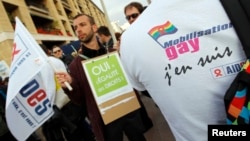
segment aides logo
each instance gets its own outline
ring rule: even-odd
[[[235,62],[228,64],[224,65],[215,67],[211,69],[210,70],[212,75],[214,79],[216,79],[228,76],[234,75],[238,73],[242,70],[242,66],[244,70],[245,69],[244,66],[248,65],[247,61],[245,65],[245,61],[237,61],[239,62]],[[248,69],[249,71],[250,73],[250,69]],[[246,70],[247,72],[247,69]]]

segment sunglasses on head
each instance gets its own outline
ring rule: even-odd
[[[126,16],[126,19],[129,20],[132,18],[134,19],[138,17],[139,15],[139,13],[136,13]]]

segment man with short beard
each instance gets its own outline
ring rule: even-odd
[[[65,89],[65,92],[74,103],[78,105],[82,106],[86,109],[87,113],[87,117],[89,118],[93,131],[98,141],[123,141],[123,132],[125,133],[130,141],[146,141],[146,140],[143,134],[143,127],[138,110],[130,113],[112,122],[105,126],[100,114],[96,103],[89,84],[84,71],[81,61],[87,58],[91,58],[106,54],[107,52],[106,48],[98,41],[95,34],[97,27],[94,21],[93,17],[85,14],[80,14],[74,17],[73,25],[76,34],[81,42],[82,53],[74,59],[74,61],[69,65],[70,74],[66,73],[56,73],[58,80],[62,87],[67,88],[64,84],[65,81],[71,85],[73,89],[72,91]],[[110,49],[109,51],[114,51],[114,49]]]

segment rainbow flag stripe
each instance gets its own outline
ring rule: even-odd
[[[243,66],[243,70],[244,70],[248,73],[250,73],[250,63],[249,59],[248,59]]]
[[[176,33],[174,32],[177,32],[178,29],[172,24],[171,24],[168,20],[165,24],[156,26],[151,29],[148,33],[152,38],[156,40],[160,37],[164,35]]]

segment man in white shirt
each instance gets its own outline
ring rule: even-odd
[[[160,109],[168,123],[175,137],[176,141],[206,141],[208,133],[207,130],[209,124],[225,124],[226,117],[223,98],[225,92],[235,77],[239,70],[234,68],[245,60],[245,56],[240,42],[219,0],[194,0],[190,1],[182,0],[154,0],[140,16],[123,34],[120,49],[121,59],[133,87],[140,91],[147,90]]]

